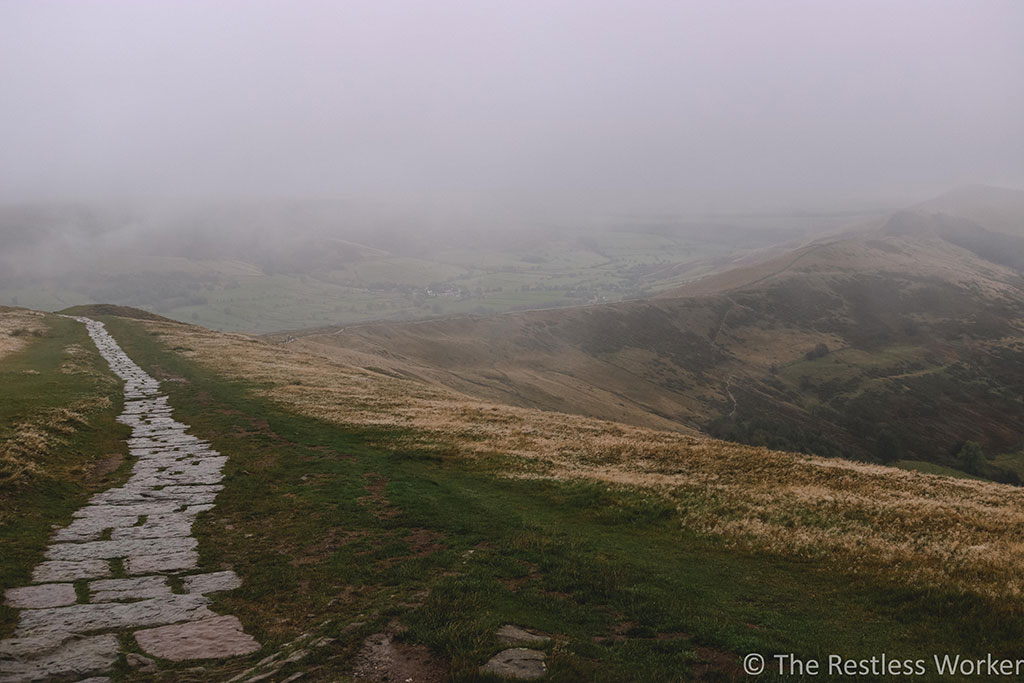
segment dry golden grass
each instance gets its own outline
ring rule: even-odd
[[[44,333],[47,327],[45,321],[45,314],[23,309],[0,307],[0,359],[7,355],[23,348],[33,337]]]
[[[57,450],[67,445],[69,436],[82,427],[93,412],[110,407],[110,399],[99,394],[65,405],[18,413],[26,416],[12,424],[0,424],[0,481],[5,485],[15,485],[31,477],[46,476],[49,470],[48,463]],[[3,356],[20,350],[48,331],[45,314],[21,309],[0,307],[0,363]],[[113,377],[98,372],[94,367],[99,355],[95,347],[74,343],[64,347],[59,372],[66,374],[87,374],[106,384],[115,381]],[[40,371],[33,369],[21,370],[24,374],[39,375]]]
[[[688,421],[699,422],[707,408],[692,396],[684,396],[644,380],[646,366],[656,359],[656,355],[640,349],[620,350],[611,364],[564,344],[542,351],[524,349],[522,341],[534,337],[533,331],[523,329],[524,316],[517,314],[478,320],[459,319],[400,324],[387,323],[346,328],[344,335],[328,334],[299,337],[288,348],[317,355],[342,364],[384,369],[394,375],[422,379],[433,386],[445,387],[486,402],[580,414],[601,419],[609,419],[656,429],[688,431],[680,425]]]
[[[405,428],[421,443],[442,445],[467,457],[488,453],[509,454],[506,476],[587,480],[644,490],[675,503],[682,525],[744,547],[788,555],[815,557],[856,572],[878,572],[911,584],[951,586],[990,597],[1020,597],[1024,587],[1024,489],[743,446],[699,436],[654,430],[587,418],[486,403],[446,389],[338,363],[239,335],[227,335],[178,324],[144,323],[172,347],[218,373],[255,382],[264,396],[297,412],[339,424]]]
[[[93,363],[96,355],[96,351],[85,348],[78,344],[70,344],[64,348],[64,358],[59,368],[60,372],[64,374],[86,374],[98,377],[104,377],[103,373],[98,373],[93,367]]]
[[[88,423],[88,416],[97,410],[108,408],[111,400],[104,396],[96,396],[68,406],[43,410],[12,426],[10,431],[0,442],[0,477],[5,485],[16,484],[27,477],[45,475],[47,471],[47,460],[59,448],[67,444],[67,437]]]

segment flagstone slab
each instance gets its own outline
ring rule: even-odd
[[[136,517],[172,513],[180,508],[180,504],[163,501],[146,501],[133,504],[112,505],[106,504],[91,504],[73,513],[73,517],[80,518],[90,518],[107,519],[122,516],[132,516]]]
[[[110,559],[144,555],[165,555],[193,550],[199,542],[194,537],[173,537],[171,538],[130,539],[103,541],[94,541],[82,543],[60,543],[52,545],[46,551],[46,558],[52,560],[75,561],[90,559]]]
[[[133,575],[163,572],[176,572],[195,568],[198,563],[198,554],[194,551],[183,552],[160,555],[146,555],[131,557],[126,560],[125,565],[127,572]]]
[[[71,524],[53,533],[52,540],[56,542],[73,542],[77,543],[98,540],[106,530],[121,527],[131,527],[138,521],[138,515],[120,515],[107,518],[93,517],[85,517],[74,519]]]
[[[23,587],[12,588],[5,591],[6,604],[10,607],[17,609],[31,608],[33,609],[55,607],[73,604],[77,602],[77,596],[73,583],[48,583]]]
[[[172,594],[168,597],[148,599],[129,603],[115,603],[78,604],[62,607],[22,611],[15,636],[37,636],[44,637],[51,634],[62,637],[68,634],[136,627],[142,627],[168,624],[216,616],[206,608],[210,600],[200,595]]]
[[[237,618],[233,616],[220,616],[202,620],[181,624],[137,631],[134,636],[141,649],[151,656],[173,661],[221,658],[249,654],[259,649],[259,643],[251,636],[246,634]]]
[[[112,531],[111,540],[116,541],[156,538],[181,537],[189,537],[195,516],[182,513],[177,519],[171,519],[166,516],[160,521],[148,520],[142,525],[116,529]]]
[[[165,597],[172,595],[170,586],[165,576],[145,576],[141,577],[118,579],[109,579],[93,581],[88,584],[90,595],[90,602],[94,603],[115,601]]]
[[[241,580],[234,571],[226,570],[217,572],[187,576],[183,580],[184,589],[188,593],[206,594],[221,591],[233,590],[241,586]]]
[[[16,652],[6,644],[10,641],[0,642],[0,683],[18,683],[51,679],[84,676],[109,670],[117,659],[119,646],[115,635],[104,635],[67,638],[45,646]]]
[[[72,581],[83,579],[100,578],[109,576],[111,572],[109,562],[99,559],[90,559],[79,561],[47,561],[37,565],[33,572],[32,579],[33,583]]]

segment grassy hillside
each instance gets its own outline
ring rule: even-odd
[[[911,534],[913,551],[902,562],[924,562],[925,548],[935,547],[934,566],[914,569],[914,574],[940,576],[946,584],[955,580],[946,552],[948,526],[936,522],[947,513],[956,525],[965,522],[963,504],[980,505],[972,534],[992,522],[991,531],[1000,535],[1024,491],[990,483],[926,476],[897,469],[780,452],[719,441],[702,436],[654,430],[595,419],[484,402],[431,384],[334,362],[243,336],[230,336],[176,324],[146,322],[145,328],[166,346],[225,377],[252,382],[259,395],[293,411],[334,424],[405,432],[398,445],[414,448],[440,448],[470,460],[500,454],[505,476],[517,479],[587,480],[645,488],[668,496],[687,510],[687,525],[747,542],[763,543],[803,555],[834,555],[848,549],[852,556],[840,559],[850,563],[863,547],[884,547],[890,560]],[[915,519],[922,500],[937,498],[956,502],[957,511],[939,514],[936,508],[924,519]],[[857,494],[845,500],[857,511],[848,517],[842,507],[826,513],[840,491]],[[891,537],[882,520],[890,516],[901,521]],[[993,547],[986,563],[1014,552]],[[995,508],[1006,506],[999,522],[985,521]],[[889,561],[862,555],[857,564]],[[712,481],[715,495],[702,499]],[[985,591],[1017,590],[992,585]],[[804,505],[820,510],[810,516]],[[805,520],[795,532],[793,520]],[[385,443],[395,446],[393,435]]]
[[[349,363],[430,380],[479,397],[522,406],[575,413],[660,428],[709,431],[722,438],[776,448],[876,462],[922,461],[990,478],[1017,482],[1019,466],[1007,455],[1021,452],[1024,426],[1024,280],[1007,248],[998,263],[985,257],[990,231],[967,219],[903,212],[878,222],[873,230],[827,239],[757,265],[716,275],[647,301],[476,318],[352,326],[307,334],[289,342],[302,349]],[[970,459],[965,443],[979,442],[985,457]]]
[[[306,632],[331,641],[277,670],[280,677],[302,670],[310,680],[335,680],[358,665],[364,638],[379,631],[394,634],[400,655],[441,676],[481,681],[475,669],[500,648],[493,633],[501,623],[515,623],[554,635],[547,648],[550,680],[735,680],[745,652],[841,653],[855,658],[887,651],[910,657],[941,651],[1015,654],[1021,635],[1019,534],[1024,523],[1024,498],[1018,488],[726,444],[701,437],[483,402],[435,385],[335,362],[255,339],[171,323],[108,318],[108,326],[131,356],[163,380],[178,417],[229,457],[224,491],[197,527],[204,568],[234,567],[245,579],[244,587],[219,598],[267,646],[248,661],[212,665],[201,676],[232,676],[272,652],[295,653],[294,639]],[[159,680],[190,680],[184,665],[155,677]]]
[[[19,309],[0,308],[0,548],[0,589],[25,584],[34,565],[41,560],[53,524],[65,524],[91,492],[107,488],[125,476],[127,429],[114,420],[120,409],[120,385],[94,347],[82,325],[66,318]],[[0,606],[0,638],[13,626],[14,611]]]

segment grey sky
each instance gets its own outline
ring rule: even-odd
[[[499,211],[552,208],[586,211],[736,210],[902,200],[967,182],[1018,184],[1024,182],[1024,2],[979,0],[688,2],[577,0],[368,2],[144,1],[105,2],[0,1],[0,199],[253,196],[318,196],[463,206]]]

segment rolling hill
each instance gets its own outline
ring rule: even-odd
[[[118,305],[83,305],[65,312],[100,319],[130,358],[159,381],[175,418],[226,458],[217,505],[196,517],[197,572],[235,571],[242,583],[214,600],[219,613],[233,614],[261,646],[250,655],[202,663],[118,659],[113,673],[123,680],[173,681],[268,677],[493,680],[480,667],[513,644],[500,635],[511,624],[549,638],[530,644],[552,680],[740,680],[743,653],[834,652],[857,659],[884,651],[917,658],[939,650],[1014,658],[1024,631],[1020,617],[1022,488],[986,480],[1019,483],[1024,384],[1024,284],[1013,262],[1016,236],[991,218],[949,205],[937,211],[918,206],[643,300],[496,315],[358,325],[260,337],[219,332]],[[0,530],[2,587],[26,586],[52,535],[95,493],[125,482],[135,461],[117,422],[121,385],[95,351],[81,325],[67,317],[0,307]],[[0,639],[11,634],[20,611],[9,605],[0,610]]]
[[[669,429],[696,429],[741,442],[861,460],[918,466],[924,462],[1009,481],[1019,481],[1024,415],[1024,280],[1017,266],[1024,240],[1007,229],[1019,220],[1020,193],[982,189],[957,192],[755,264],[720,273],[660,294],[656,299],[488,317],[359,325],[298,335],[290,343],[308,351],[405,376],[424,378],[490,400]],[[977,442],[990,458],[968,463],[967,442]],[[993,192],[1001,201],[986,201]]]
[[[709,437],[485,401],[381,367],[368,369],[244,335],[220,333],[120,308],[77,309],[102,321],[127,354],[160,381],[176,417],[228,459],[216,505],[196,519],[200,571],[235,570],[243,585],[218,596],[217,609],[234,614],[263,647],[249,656],[194,662],[119,660],[115,672],[123,680],[171,681],[294,676],[326,682],[352,675],[382,681],[399,674],[432,680],[498,680],[481,673],[480,666],[509,644],[496,636],[502,624],[517,624],[551,638],[537,646],[552,680],[742,680],[742,654],[792,652],[808,657],[825,650],[858,659],[884,651],[915,658],[950,649],[969,655],[1014,656],[1020,641],[1020,533],[1024,511],[1020,488],[727,443]],[[60,465],[0,481],[3,586],[21,585],[43,552],[53,524],[66,525],[77,503],[128,476],[125,466],[93,471],[99,463],[129,464],[109,404],[64,428]],[[17,382],[17,396],[34,396],[30,405],[5,391],[0,409],[39,414],[117,389],[83,339],[82,326],[66,318],[0,309],[0,327],[17,340],[3,358],[6,388]],[[76,345],[88,352],[80,371],[61,370]],[[0,638],[12,627],[16,610],[3,609]]]

